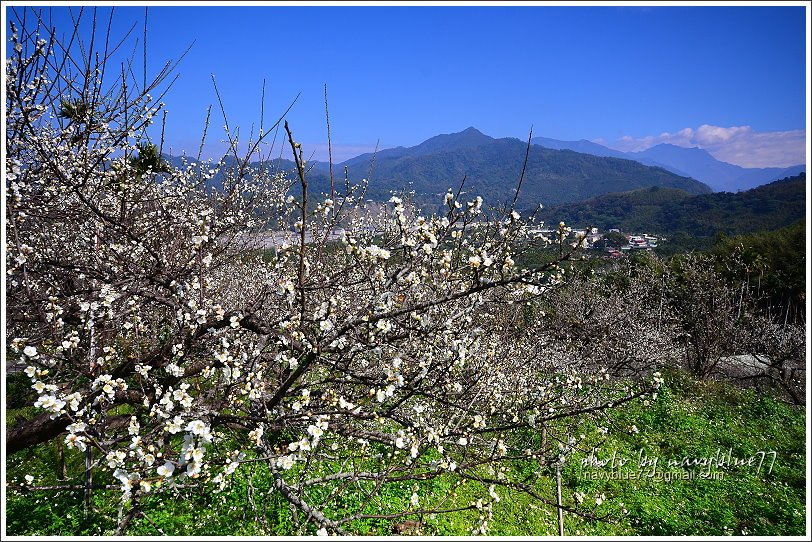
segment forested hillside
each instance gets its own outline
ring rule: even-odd
[[[682,190],[654,187],[628,192],[609,194],[581,202],[543,209],[539,217],[554,224],[562,221],[577,226],[585,227],[591,225],[603,230],[614,228],[627,232],[645,232],[678,238],[683,241],[694,240],[700,245],[707,246],[718,234],[735,235],[778,229],[792,224],[805,217],[806,178],[804,173],[744,192],[703,194],[694,196]]]

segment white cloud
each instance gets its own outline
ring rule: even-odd
[[[696,132],[696,137],[697,141],[704,145],[711,145],[724,143],[729,141],[734,138],[741,136],[745,136],[753,133],[752,127],[747,126],[743,126],[726,128],[709,125],[701,125]]]
[[[719,160],[745,167],[786,167],[798,164],[806,163],[806,135],[804,130],[765,132],[757,132],[749,126],[722,127],[705,124],[695,129],[685,128],[675,132],[663,132],[656,136],[647,136],[636,138],[627,135],[614,142],[602,142],[600,143],[622,151],[631,152],[641,151],[661,143],[666,143],[686,147],[701,147]]]

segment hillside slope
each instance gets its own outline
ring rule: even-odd
[[[602,230],[616,228],[628,232],[646,232],[665,235],[682,234],[699,238],[711,238],[720,233],[735,235],[778,229],[792,224],[805,217],[806,177],[804,173],[739,193],[713,193],[693,196],[682,190],[654,187],[628,192],[605,195],[582,202],[569,204],[543,210],[540,217],[548,222],[564,221],[570,224],[583,227],[592,225]]]

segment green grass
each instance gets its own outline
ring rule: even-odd
[[[627,473],[639,472],[641,456],[657,460],[656,471],[649,465],[634,479],[606,480],[611,467],[593,468],[571,461],[565,473],[569,487],[594,499],[595,494],[605,493],[609,502],[623,502],[628,512],[625,528],[638,535],[789,535],[804,534],[805,502],[805,455],[804,412],[772,398],[716,382],[696,382],[677,373],[669,375],[670,385],[661,389],[658,399],[647,407],[639,403],[614,413],[611,420],[617,427],[599,447],[596,456],[606,458],[615,453],[617,458],[628,458],[627,465],[614,470]],[[760,470],[755,465],[683,465],[684,460],[695,461],[721,454],[742,460],[761,457],[759,452],[775,452],[775,460],[770,471],[771,456],[766,456]],[[604,474],[604,479],[593,480],[590,473]],[[627,430],[636,424],[638,434]],[[703,472],[713,473],[705,478],[700,477]],[[589,456],[583,451],[578,460]]]
[[[573,506],[577,494],[583,495],[583,508],[607,519],[596,520],[565,513],[565,535],[803,535],[805,526],[805,458],[804,411],[763,395],[717,382],[697,382],[682,373],[669,373],[656,401],[647,406],[640,401],[625,405],[602,420],[584,420],[575,430],[588,436],[562,470],[564,504]],[[298,535],[288,505],[273,487],[268,469],[260,462],[241,465],[224,491],[202,490],[182,498],[166,494],[145,496],[142,503],[146,516],[134,519],[127,535],[176,535]],[[6,512],[8,535],[83,535],[112,534],[118,514],[118,491],[95,492],[93,513],[85,518],[81,492],[31,493],[7,492]],[[521,491],[496,488],[501,498],[493,507],[488,535],[557,535],[557,512]],[[413,489],[411,482],[385,487],[372,502],[363,501],[361,490],[349,488],[332,501],[331,512],[385,513],[406,509]],[[455,475],[419,482],[420,505],[468,506],[487,491],[473,481],[461,484]],[[7,457],[7,477],[12,485],[26,474],[35,474],[38,483],[56,483],[54,443]],[[669,460],[712,458],[719,450],[741,460],[774,450],[776,460],[769,471],[769,455],[760,471],[754,466],[720,466],[707,478],[701,478],[702,466],[668,465]],[[481,513],[476,509],[451,514],[421,517],[424,535],[468,535]],[[531,460],[508,464],[508,476],[529,476],[533,490],[551,500],[555,498],[554,471]],[[350,532],[361,535],[391,535],[393,523],[379,519],[361,519],[344,526]],[[83,464],[81,454],[66,450],[67,470],[79,479]],[[582,463],[591,454],[599,459],[626,459],[624,466],[594,466]],[[657,459],[657,468],[640,469],[640,458]],[[317,499],[331,488],[314,488],[308,497]],[[95,478],[95,483],[111,483],[101,472]],[[333,465],[323,464],[312,467],[327,472]],[[596,431],[599,426],[609,429],[605,436]],[[596,495],[605,497],[597,506]]]

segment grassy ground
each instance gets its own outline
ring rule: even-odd
[[[594,467],[589,454],[582,454],[581,463],[571,462],[565,473],[569,487],[594,499],[595,494],[605,493],[610,508],[622,502],[628,513],[623,525],[602,526],[574,525],[582,533],[631,533],[645,535],[778,535],[803,534],[805,526],[805,424],[804,411],[751,391],[716,382],[698,382],[671,373],[668,384],[650,406],[638,404],[615,413],[612,420],[617,427],[591,457],[604,461],[615,454],[615,466]],[[611,472],[628,473],[628,480],[620,474],[609,480]],[[628,458],[626,465],[620,467],[621,458]]]
[[[584,422],[579,431],[592,436],[562,471],[564,504],[571,505],[578,501],[607,520],[589,520],[565,514],[565,535],[803,535],[805,522],[805,412],[765,396],[720,383],[700,383],[677,373],[671,373],[655,402],[627,404],[604,420]],[[228,489],[220,493],[202,491],[182,500],[156,495],[143,502],[148,519],[135,519],[128,535],[157,535],[159,529],[170,535],[295,535],[289,508],[271,488],[270,475],[260,463],[241,466]],[[8,491],[6,505],[7,534],[22,535],[80,535],[111,534],[117,522],[117,492],[95,492],[93,514],[85,518],[81,492],[36,493],[24,494]],[[501,500],[494,504],[488,535],[557,535],[557,513],[525,494],[498,489]],[[39,484],[56,482],[53,443],[6,458],[8,483],[20,481],[25,474],[34,474]],[[449,477],[421,483],[421,499],[466,506],[482,491]],[[466,535],[481,512],[472,510],[423,519],[422,535]],[[368,503],[366,512],[407,509],[412,485],[388,488],[376,502]],[[552,499],[556,491],[552,470],[530,462],[510,467],[534,478],[533,489]],[[347,526],[356,534],[391,534],[391,524],[381,520],[362,520]],[[82,457],[67,453],[69,473],[82,472]],[[335,501],[335,509],[357,505],[357,496],[350,493]],[[100,475],[95,483],[110,482]],[[18,411],[9,409],[10,419]]]

